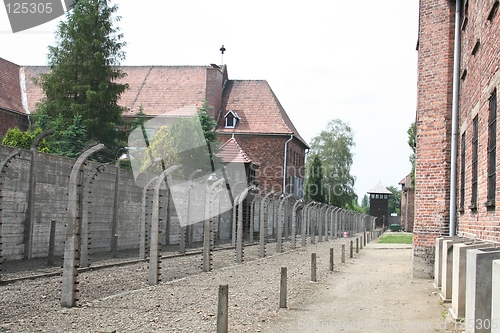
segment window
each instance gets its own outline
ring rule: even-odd
[[[233,111],[231,110],[224,116],[225,118],[225,127],[228,128],[235,128],[237,125],[239,118],[240,120],[239,116]]]
[[[459,208],[462,212],[464,210],[465,202],[465,173],[466,163],[465,159],[466,155],[465,156],[466,144],[466,133],[464,132],[461,137],[461,159],[460,180],[460,201]]]
[[[477,198],[478,176],[478,117],[476,116],[473,121],[473,126],[472,149],[472,174],[471,187],[472,185],[471,192],[471,204],[470,209],[477,209]]]
[[[468,13],[469,5],[468,0],[465,0],[463,7],[463,11],[462,14],[463,18],[461,28],[463,30],[465,30],[468,22]]]
[[[489,109],[488,132],[488,150],[487,154],[488,162],[487,199],[486,206],[494,206],[495,202],[496,186],[496,118],[497,104],[496,89],[490,98],[489,103]]]

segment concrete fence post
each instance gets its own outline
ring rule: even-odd
[[[280,288],[280,303],[279,307],[282,308],[287,308],[287,267],[281,267],[281,271]]]
[[[141,213],[139,243],[139,259],[146,259],[146,252],[147,240],[148,238],[146,234],[147,218],[147,191],[149,190],[149,186],[158,179],[158,175],[150,179],[145,185],[143,189],[142,195],[141,208]]]
[[[149,267],[149,278],[148,280],[150,285],[155,285],[160,282],[161,258],[161,243],[159,221],[160,220],[159,215],[160,211],[159,200],[160,195],[159,194],[162,184],[165,184],[164,180],[168,175],[178,169],[181,165],[174,165],[163,171],[156,181],[154,192],[152,212],[151,237]]]
[[[317,281],[316,274],[317,269],[316,262],[316,253],[312,253],[311,256],[311,281],[315,282]]]
[[[342,244],[341,247],[341,262],[344,263],[345,263],[345,252],[346,252],[345,248],[345,244]]]
[[[243,202],[248,194],[249,191],[255,188],[254,185],[246,188],[243,192],[236,197],[234,207],[238,206],[238,215],[236,241],[236,263],[242,263],[244,254],[243,253]]]
[[[264,258],[266,254],[267,228],[269,222],[267,218],[266,217],[268,216],[267,211],[268,207],[267,202],[268,198],[275,192],[273,191],[272,191],[268,193],[262,198],[261,197],[260,214],[260,226],[259,231],[260,235],[259,240],[259,256],[260,258]]]
[[[84,268],[89,267],[90,263],[89,246],[90,248],[90,236],[89,238],[90,230],[89,214],[91,199],[90,200],[92,191],[91,186],[97,175],[104,170],[104,166],[98,166],[91,176],[86,179],[84,185],[83,189],[82,218],[80,237],[80,267]],[[85,193],[88,194],[88,198],[85,197]]]
[[[66,233],[64,249],[63,270],[61,297],[61,306],[66,307],[72,307],[76,305],[77,299],[77,294],[78,274],[77,269],[79,265],[79,237],[78,233],[80,221],[80,192],[78,189],[81,179],[81,172],[84,162],[94,153],[104,148],[104,144],[98,144],[89,148],[79,156],[72,168],[69,181],[68,196],[66,224]]]
[[[217,333],[228,333],[228,285],[219,285],[218,300],[217,324]]]
[[[301,205],[302,207],[303,205],[303,200],[301,199],[295,202],[292,209],[292,221],[291,229],[292,227],[291,234],[291,249],[295,249],[296,247],[296,240],[297,222],[298,224],[297,217],[297,211]],[[302,223],[303,225],[303,220]]]
[[[250,244],[253,244],[254,240],[254,226],[255,220],[254,222],[255,216],[255,209],[256,203],[260,196],[256,194],[252,201],[250,207],[250,216],[249,221],[250,219],[249,232],[249,240]]]
[[[282,236],[283,231],[283,227],[285,223],[287,223],[285,216],[284,204],[287,200],[293,196],[293,195],[290,194],[282,197],[279,204],[278,213],[279,217],[277,223],[277,253],[281,253],[282,252],[282,248],[283,234]]]
[[[24,259],[32,259],[32,249],[33,233],[35,210],[36,177],[36,167],[37,161],[38,147],[41,141],[46,137],[54,133],[54,129],[48,129],[37,135],[33,141],[30,147],[31,159],[29,181],[28,196],[26,213],[24,223],[23,245],[25,245],[24,252]]]
[[[205,216],[203,228],[203,271],[207,272],[211,271],[212,267],[212,252],[213,248],[212,235],[213,229],[212,223],[212,219],[210,216],[211,196],[214,189],[218,186],[225,182],[225,178],[221,178],[213,183],[207,190],[205,200]]]
[[[301,230],[301,246],[305,248],[307,241],[307,230],[309,226],[310,222],[310,211],[311,207],[314,203],[315,202],[310,202],[305,205],[305,206],[303,210],[303,216]]]
[[[18,149],[14,149],[4,160],[0,161],[0,282],[1,280],[1,270],[3,258],[2,256],[3,250],[2,239],[3,241],[2,230],[2,211],[3,197],[2,193],[3,185],[3,174],[8,165],[13,158],[17,156],[20,156],[20,150]]]

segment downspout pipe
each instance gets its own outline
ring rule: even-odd
[[[284,153],[283,172],[283,182],[282,193],[285,194],[286,194],[286,186],[287,168],[287,150],[288,143],[292,140],[294,135],[292,133],[289,139],[285,142],[284,149]]]
[[[457,171],[457,153],[458,131],[459,101],[459,88],[461,48],[461,26],[460,28],[461,18],[460,12],[462,0],[456,0],[455,17],[455,27],[454,50],[453,78],[452,105],[452,126],[451,149],[451,168],[450,197],[450,213],[449,236],[455,236],[456,232],[456,213]]]

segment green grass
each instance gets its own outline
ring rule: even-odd
[[[389,243],[408,244],[412,244],[412,234],[408,233],[385,233],[380,239],[379,237],[378,243]]]

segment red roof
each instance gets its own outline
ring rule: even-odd
[[[220,152],[216,155],[221,158],[223,163],[234,163],[234,162],[247,164],[251,163],[259,166],[259,163],[253,161],[243,148],[240,146],[234,137],[233,137],[226,141],[220,148]]]
[[[0,58],[0,108],[11,111],[19,113],[26,113],[23,107],[21,90],[20,79],[20,67],[17,65],[4,59]]]
[[[288,135],[293,134],[307,146],[283,108],[267,81],[263,80],[228,80],[225,85],[223,95],[222,105],[223,109],[219,118],[217,128],[217,132],[223,133],[254,134],[283,134]],[[235,112],[239,117],[238,123],[236,128],[225,128],[225,120],[224,116],[230,111]]]

